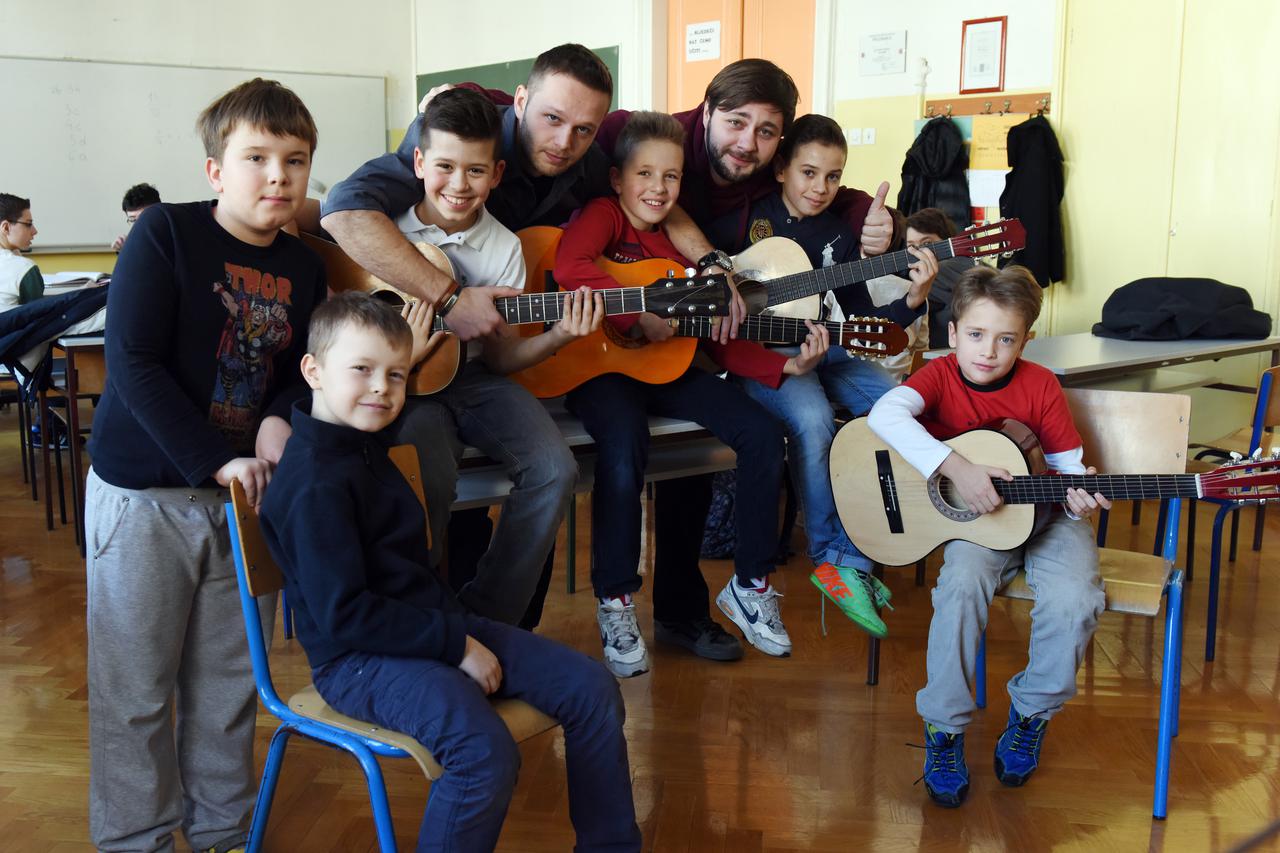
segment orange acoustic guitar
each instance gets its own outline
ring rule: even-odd
[[[678,277],[655,276],[653,283],[646,287],[620,287],[600,290],[607,315],[650,312],[669,317],[724,316],[728,313],[729,293],[727,280],[723,275],[686,278],[682,275]],[[302,239],[324,260],[329,286],[336,291],[357,290],[369,293],[398,307],[416,298],[389,285],[357,264],[336,243],[305,233]],[[449,333],[414,370],[409,380],[408,394],[428,395],[443,389],[455,378],[462,363],[462,346],[456,335]],[[544,292],[540,290],[521,295],[494,299],[494,307],[507,324],[553,324],[561,319],[565,294],[561,292]],[[455,277],[451,262],[439,248],[425,243],[415,243],[417,248],[431,264],[451,278]],[[536,256],[536,250],[526,246],[525,253],[543,268],[549,262]],[[435,317],[432,331],[450,331],[444,318]]]
[[[559,396],[593,378],[609,373],[620,373],[653,385],[674,381],[686,371],[694,358],[698,338],[711,338],[716,332],[716,323],[707,315],[674,317],[675,335],[662,343],[627,337],[607,323],[597,332],[570,342],[544,361],[511,375],[540,399]],[[908,345],[907,333],[893,322],[877,318],[856,318],[844,323],[826,322],[832,344],[864,358],[884,358],[900,352]],[[538,226],[519,232],[528,262],[527,291],[555,285],[551,278],[556,247],[562,233],[560,229]],[[788,344],[801,343],[809,332],[803,320],[781,316],[749,315],[739,327],[739,338],[767,343]],[[677,278],[686,274],[674,261],[656,258],[622,265],[600,258],[595,263],[622,285],[637,286],[662,277]]]

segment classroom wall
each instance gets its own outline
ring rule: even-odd
[[[620,109],[661,108],[665,99],[665,81],[665,0],[489,0],[485,2],[449,5],[447,27],[443,26],[439,0],[413,0],[414,32],[414,74],[422,74],[530,58],[555,45],[574,41],[593,48],[619,46],[619,79],[615,81]],[[459,32],[466,32],[470,38],[457,38]],[[403,126],[403,122],[392,121],[390,126]]]
[[[222,0],[215,4],[176,3],[171,0],[61,0],[57,2],[0,2],[0,56],[133,62],[324,73],[385,76],[387,123],[394,141],[398,141],[414,103],[414,88],[410,0],[362,0],[355,15],[347,0],[313,0],[307,3]],[[109,271],[114,267],[115,254],[43,255],[33,254],[43,270],[83,269]],[[121,175],[121,194],[130,184],[146,179],[145,175]],[[33,204],[53,204],[62,200],[33,199]],[[102,215],[121,218],[119,210],[107,210]],[[13,174],[6,163],[0,175]]]
[[[897,4],[836,3],[828,30],[838,47],[833,50],[832,84],[833,116],[843,127],[876,128],[875,144],[851,146],[845,173],[846,185],[872,190],[883,180],[891,181],[891,201],[899,191],[902,161],[914,138],[913,121],[921,116],[923,100],[955,94],[958,88],[962,21],[971,19],[1000,16],[1008,16],[1005,73],[1005,92],[1050,91],[1055,84],[1058,3],[1041,0],[920,0]],[[864,77],[860,72],[858,50],[864,35],[907,30],[906,72]]]

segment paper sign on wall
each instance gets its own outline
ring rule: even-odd
[[[1010,168],[1007,159],[1007,135],[1010,128],[1026,120],[1025,114],[1003,115],[973,115],[972,134],[970,145],[970,168],[981,170],[1004,170]]]
[[[865,76],[873,76],[906,72],[906,41],[907,31],[865,34],[860,41],[860,75]]]
[[[721,23],[719,20],[686,25],[686,62],[706,60],[720,59],[720,45]]]

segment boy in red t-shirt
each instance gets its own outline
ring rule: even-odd
[[[649,657],[636,620],[633,595],[640,587],[641,495],[648,452],[650,414],[696,421],[734,449],[737,455],[739,500],[734,507],[738,533],[734,575],[717,597],[717,605],[742,631],[748,642],[767,654],[788,657],[792,644],[780,617],[776,592],[769,582],[778,531],[777,506],[783,468],[783,432],[778,422],[739,388],[694,365],[672,383],[649,384],[615,373],[591,379],[568,394],[566,407],[581,420],[599,448],[592,502],[592,578],[606,666],[620,678],[648,671]],[[662,225],[678,198],[683,168],[683,129],[670,115],[640,111],[631,115],[616,144],[611,181],[617,197],[592,199],[565,231],[557,253],[555,279],[566,287],[614,288],[619,284],[593,263],[599,256],[621,263],[664,257],[683,267],[693,266],[671,243]],[[828,344],[825,327],[810,325],[810,334],[798,353],[789,358],[742,339],[708,345],[708,351],[722,368],[776,387],[789,375],[804,374],[824,359]],[[669,601],[656,595],[654,615],[658,637],[711,659],[732,660],[741,657],[741,646],[711,619],[705,591],[699,601]],[[650,312],[608,319],[620,334],[655,342],[671,338],[673,330],[667,321]]]
[[[964,731],[976,707],[971,693],[978,645],[995,591],[1024,565],[1035,596],[1028,667],[1009,681],[1009,725],[997,741],[994,764],[999,781],[1008,786],[1022,786],[1036,769],[1047,723],[1075,693],[1076,673],[1105,604],[1092,528],[1086,518],[1099,506],[1111,506],[1103,496],[1073,489],[1045,527],[1020,548],[1000,552],[957,539],[946,545],[941,573],[933,595],[934,614],[929,630],[926,685],[917,695],[917,709],[925,723],[926,759],[923,779],[931,799],[946,807],[960,806],[970,788],[964,756]],[[993,512],[1001,502],[991,479],[1012,479],[1008,470],[972,463],[941,441],[1009,417],[1023,423],[1038,437],[1050,468],[1062,474],[1096,473],[1083,465],[1081,441],[1056,378],[1048,369],[1020,359],[1029,329],[1040,312],[1041,290],[1027,269],[1014,265],[1000,271],[982,265],[964,274],[956,286],[948,338],[956,353],[933,361],[880,399],[869,414],[869,427],[926,478],[937,472],[951,480],[965,505],[981,513]]]

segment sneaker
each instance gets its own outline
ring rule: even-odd
[[[647,672],[650,667],[649,656],[637,623],[634,602],[630,595],[599,599],[597,616],[601,637],[605,664],[614,675],[620,678],[627,678]]]
[[[791,654],[791,641],[781,618],[777,600],[781,595],[770,585],[762,590],[740,588],[735,578],[731,578],[726,586],[717,596],[716,602],[721,611],[739,627],[747,641],[761,651],[772,656],[787,657]]]
[[[709,617],[702,617],[697,619],[686,621],[655,621],[655,639],[667,643],[682,647],[702,658],[718,661],[733,661],[743,658],[743,649],[739,641],[728,633],[715,621]]]
[[[240,833],[201,851],[201,853],[245,853],[247,845],[247,834]]]
[[[962,804],[969,790],[969,774],[964,755],[964,734],[950,734],[925,723],[926,757],[922,778],[930,798],[941,807],[954,808]]]
[[[871,576],[856,569],[837,567],[830,563],[822,563],[810,576],[810,581],[852,621],[873,636],[883,639],[887,634],[887,628],[877,612],[876,607],[881,595],[873,584]],[[887,596],[882,599],[888,604]]]
[[[1004,786],[1017,787],[1025,784],[1037,768],[1044,735],[1049,720],[1034,715],[1023,717],[1011,705],[1009,715],[1009,724],[997,741],[994,754],[994,769],[999,780]]]

